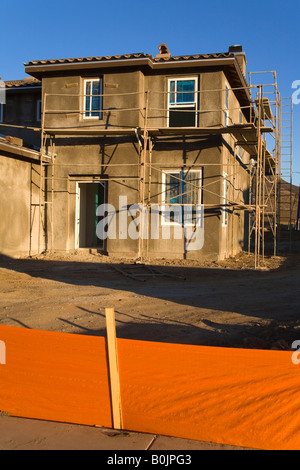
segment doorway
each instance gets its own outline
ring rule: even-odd
[[[75,242],[76,248],[96,248],[104,250],[104,240],[97,237],[96,230],[100,217],[96,216],[98,206],[105,203],[106,199],[106,183],[97,181],[98,182],[77,182],[76,187],[76,238]]]

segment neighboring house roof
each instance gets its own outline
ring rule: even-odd
[[[24,159],[28,159],[36,162],[40,162],[40,152],[32,149],[27,148],[22,145],[21,139],[17,139],[9,136],[3,137],[0,136],[0,158],[3,151],[7,155],[15,158]],[[50,160],[49,156],[44,154],[43,157],[44,160]]]
[[[40,159],[39,152],[27,148],[23,146],[20,139],[15,139],[16,141],[20,140],[20,142],[15,143],[12,138],[8,137],[2,138],[0,135],[0,151],[4,152],[10,155],[20,158],[27,158],[32,160],[39,161]]]
[[[15,80],[5,81],[5,85],[7,89],[12,89],[28,87],[41,87],[41,81],[33,77],[26,77],[26,78],[19,80]]]

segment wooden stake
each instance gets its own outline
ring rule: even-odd
[[[5,365],[6,363],[6,346],[4,341],[0,341],[0,365]]]
[[[105,311],[106,321],[107,337],[107,341],[109,364],[110,385],[111,393],[112,410],[113,420],[113,429],[122,429],[121,402],[119,370],[118,362],[117,343],[115,323],[114,308],[106,308]]]

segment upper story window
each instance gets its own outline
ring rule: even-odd
[[[242,160],[242,149],[241,145],[238,145],[237,148],[237,157],[241,162]]]
[[[237,148],[237,157],[241,162],[242,160],[242,149],[241,145],[238,145]],[[243,114],[241,109],[239,109],[239,124],[243,124]]]
[[[0,123],[3,122],[3,105],[4,104],[0,103]]]
[[[225,94],[224,111],[224,125],[227,126],[229,125],[229,87],[227,83],[225,83]]]
[[[243,124],[243,113],[241,109],[239,111],[239,123],[242,124]]]
[[[197,124],[197,99],[198,81],[196,77],[187,77],[185,78],[173,78],[168,80],[168,127],[195,127]]]
[[[96,78],[94,79],[88,79],[84,80],[84,118],[93,119],[102,119],[102,105],[103,101],[102,92],[103,87],[101,78]]]

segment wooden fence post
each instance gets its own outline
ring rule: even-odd
[[[108,357],[109,361],[109,374],[110,380],[111,400],[112,404],[113,426],[114,429],[122,429],[121,399],[120,386],[119,371],[118,360],[117,343],[115,323],[115,316],[113,308],[105,308],[107,336]]]
[[[4,341],[0,341],[0,364],[4,365],[5,363],[6,365],[6,346]]]

